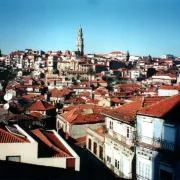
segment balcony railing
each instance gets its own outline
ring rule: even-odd
[[[128,146],[126,147],[130,147],[134,146],[134,139],[130,138],[126,138],[126,137],[113,131],[114,130],[107,130],[106,135],[107,136],[108,136],[112,138],[114,138],[112,139],[118,142],[122,142],[120,143]]]
[[[151,147],[157,149],[167,149],[173,151],[175,150],[175,143],[167,140],[163,140],[158,138],[151,138],[139,135],[137,135],[136,142],[143,145]]]

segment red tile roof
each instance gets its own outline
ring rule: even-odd
[[[48,131],[37,129],[35,130],[30,131],[37,137],[45,144],[50,148],[56,152],[53,155],[53,157],[69,157],[72,155],[68,153],[68,151],[56,136],[53,131]]]
[[[111,99],[112,102],[119,103],[123,102],[125,101],[118,99],[120,98],[115,97]]]
[[[81,97],[85,97],[89,98],[90,96],[90,92],[87,91],[80,94]]]
[[[76,108],[62,114],[61,115],[66,121],[72,124],[85,124],[94,123],[103,122],[105,120],[103,115],[100,114],[100,113],[102,110],[102,108],[98,110],[92,109],[91,108],[83,109]]]
[[[101,135],[102,137],[104,135],[104,131],[103,127],[100,127],[95,130],[97,134]]]
[[[40,100],[37,101],[26,109],[29,111],[45,111],[50,110],[56,108],[54,106],[44,101]]]
[[[158,88],[161,90],[179,90],[180,92],[180,86],[176,86],[168,85],[163,85]]]
[[[95,95],[99,95],[103,96],[104,95],[108,93],[102,90],[96,90],[92,93]]]
[[[39,119],[47,119],[49,116],[44,115],[38,112],[34,112],[30,113],[31,116]]]
[[[108,83],[102,79],[101,79],[97,81],[100,83]]]
[[[83,137],[82,137],[75,139],[77,145],[85,146],[86,144],[86,136],[85,136]]]
[[[140,100],[137,100],[133,102],[124,104],[123,106],[116,108],[112,110],[107,111],[103,111],[103,113],[102,114],[113,117],[114,118],[119,119],[121,121],[126,122],[130,122],[135,120],[137,111],[142,107],[142,99],[138,99]]]
[[[175,95],[162,100],[157,102],[157,103],[151,105],[140,110],[139,110],[138,114],[148,115],[158,117],[163,117],[170,113],[170,112],[174,112],[176,109],[176,114],[178,111],[177,107],[179,107],[180,101],[180,94],[177,95]],[[172,117],[174,115],[176,115],[172,113]]]
[[[144,97],[142,104],[142,107],[147,107],[156,103],[168,97],[158,96],[154,96],[156,97]]]
[[[64,111],[69,111],[73,109],[80,108],[80,109],[85,108],[90,108],[97,107],[97,106],[90,104],[80,104],[77,106],[78,105],[74,105],[66,107],[63,108]]]
[[[71,93],[72,92],[74,92],[72,90],[65,88],[60,90],[55,88],[53,89],[51,89],[50,92],[52,97],[57,97],[61,96],[59,97],[65,96]]]
[[[118,51],[114,51],[110,53],[108,54],[124,54],[122,52]]]
[[[12,114],[14,115],[10,115],[8,116],[8,120],[12,121],[10,120],[16,120],[14,121],[18,120],[16,121],[21,120],[32,120],[32,117],[28,115],[22,114]]]
[[[30,141],[26,138],[23,138],[19,136],[17,136],[1,128],[0,129],[0,143],[26,143]]]
[[[79,104],[83,104],[87,101],[80,97],[75,97],[70,99],[65,101],[67,103]]]

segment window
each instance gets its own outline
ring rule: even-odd
[[[88,149],[91,150],[91,142],[92,144],[90,137],[88,140]]]
[[[6,156],[6,159],[7,161],[20,162],[20,156]]]
[[[107,161],[110,162],[111,162],[111,157],[107,156]]]
[[[145,178],[149,179],[150,177],[150,165],[144,163],[139,161],[139,175]]]
[[[99,146],[99,158],[103,160],[103,147],[101,146]]]
[[[110,129],[113,130],[113,121],[110,121]]]
[[[119,168],[119,161],[115,159],[115,166],[118,170]]]
[[[96,156],[97,154],[97,144],[98,143],[94,142],[94,145],[93,152]]]
[[[129,135],[130,131],[129,127],[127,127],[127,138],[129,138]]]

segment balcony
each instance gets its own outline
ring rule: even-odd
[[[108,137],[112,139],[118,143],[119,143],[127,147],[128,148],[130,148],[134,146],[134,142],[133,141],[135,140],[127,138],[124,136],[115,132],[114,131],[109,129],[110,130],[107,130],[105,134],[107,138]]]
[[[165,149],[173,151],[175,150],[175,143],[170,141],[164,140],[157,138],[151,138],[139,135],[138,134],[136,140],[137,144],[142,145],[144,147],[146,147],[152,149]]]

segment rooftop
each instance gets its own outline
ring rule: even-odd
[[[44,101],[40,100],[37,101],[26,109],[29,111],[45,111],[50,110],[56,108],[54,106]]]
[[[56,157],[70,157],[72,156],[65,146],[64,145],[56,135],[54,132],[54,131],[49,130],[36,129],[31,131],[36,137],[37,140],[38,138],[39,146],[41,147],[38,147],[44,151],[48,152],[47,155],[47,156]],[[45,156],[45,152],[40,151],[39,157],[40,156]]]
[[[5,126],[2,128],[0,128],[0,143],[26,143],[30,142],[27,137],[14,126]]]

